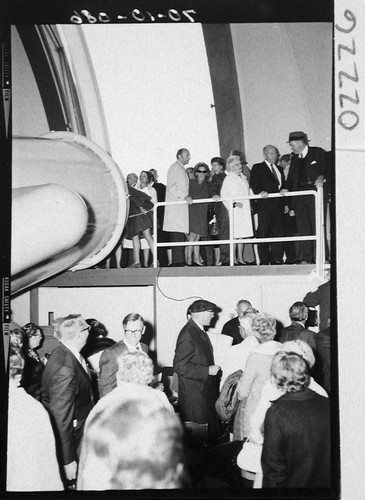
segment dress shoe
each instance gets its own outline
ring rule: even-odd
[[[284,263],[281,261],[275,261],[270,264],[272,265],[281,265]]]
[[[205,263],[201,263],[194,261],[192,265],[196,267],[204,267],[205,265]]]
[[[132,263],[129,267],[128,265],[128,268],[141,268],[141,263],[135,263],[133,265]]]
[[[246,265],[251,266],[257,265],[256,261],[252,261],[250,262],[246,262]]]
[[[303,265],[310,265],[311,263],[312,262],[305,260],[300,261],[300,264]]]

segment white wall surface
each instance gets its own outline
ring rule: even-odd
[[[39,288],[39,322],[42,326],[48,324],[48,313],[53,312],[55,318],[67,315],[73,313],[80,313],[86,318],[95,318],[105,325],[108,331],[110,337],[117,341],[121,340],[122,324],[123,319],[128,313],[135,312],[141,314],[145,321],[154,324],[153,294],[153,286],[145,286],[143,287],[106,287],[84,288],[62,288],[44,287]]]
[[[213,98],[208,64],[201,24],[169,24],[145,25],[128,24],[122,25],[83,25],[82,28],[89,48],[104,109],[113,159],[117,162],[125,176],[131,171],[139,174],[141,170],[156,168],[160,175],[160,182],[166,182],[167,169],[176,159],[176,151],[184,146],[191,151],[191,167],[200,161],[209,162],[212,157],[219,155],[219,146],[215,110],[211,106]]]
[[[327,150],[331,149],[332,122],[331,117],[332,83],[332,23],[268,23],[266,24],[232,24],[231,27],[240,91],[247,159],[250,165],[262,161],[262,150],[265,145],[272,144],[278,147],[281,154],[292,152],[286,143],[290,131],[301,130],[307,133],[312,145],[319,146]]]

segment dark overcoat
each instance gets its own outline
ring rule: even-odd
[[[219,394],[219,382],[218,377],[209,375],[209,366],[214,365],[213,347],[207,334],[195,323],[193,319],[189,319],[188,323],[184,326],[179,335],[177,340],[173,365],[174,370],[178,375],[178,393],[180,414],[183,421],[191,421],[199,423],[208,423],[211,437],[214,438],[219,434],[219,419],[214,406]]]

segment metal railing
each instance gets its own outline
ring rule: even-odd
[[[320,276],[324,275],[325,252],[324,251],[324,227],[323,204],[323,186],[318,186],[317,191],[313,190],[287,192],[284,194],[277,193],[268,195],[268,198],[285,198],[297,196],[305,196],[310,195],[315,197],[315,234],[306,236],[275,237],[271,238],[250,238],[238,239],[233,238],[233,228],[234,220],[232,216],[233,203],[242,200],[247,200],[264,199],[259,195],[252,195],[235,198],[220,198],[218,202],[225,201],[229,203],[229,239],[223,240],[213,240],[157,243],[157,208],[160,206],[177,205],[183,205],[188,203],[186,201],[172,202],[159,202],[154,205],[153,214],[153,228],[154,240],[153,267],[157,267],[157,248],[166,247],[170,248],[176,246],[200,246],[230,244],[230,266],[234,266],[234,243],[253,243],[251,244],[265,243],[299,241],[306,241],[311,240],[316,241],[316,271]],[[193,200],[193,204],[206,203],[217,203],[213,198]]]

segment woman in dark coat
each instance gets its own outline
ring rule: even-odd
[[[140,236],[143,236],[147,241],[153,255],[154,247],[154,242],[152,234],[153,224],[153,204],[150,197],[145,193],[130,186],[128,186],[130,206],[129,209],[129,215],[127,223],[125,235],[127,239],[131,239],[133,244],[133,263],[128,267],[141,267],[140,258]]]
[[[193,204],[195,203],[189,205],[189,228],[188,241],[199,241],[201,236],[208,236],[208,203]],[[210,174],[208,164],[200,162],[194,166],[193,172],[194,178],[190,179],[189,184],[189,196],[194,200],[208,198],[211,196],[207,179]],[[201,259],[199,246],[187,246],[185,249],[185,259],[187,265],[203,266],[204,264],[203,260]]]
[[[296,353],[280,351],[274,356],[271,369],[272,379],[278,389],[283,392],[283,396],[273,402],[272,406],[267,411],[264,424],[264,441],[261,461],[263,472],[263,488],[329,488],[331,484],[331,452],[330,448],[331,438],[330,404],[328,399],[308,389],[310,378],[306,361]]]
[[[45,359],[41,359],[37,351],[42,345],[44,338],[43,333],[40,327],[30,322],[23,326],[25,343],[23,351],[25,359],[24,367],[21,381],[21,385],[26,391],[29,394],[39,401],[41,400],[41,384],[43,371],[46,361]]]

